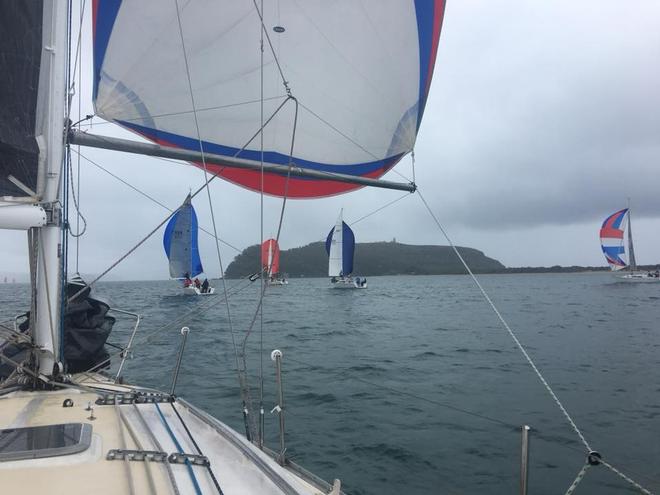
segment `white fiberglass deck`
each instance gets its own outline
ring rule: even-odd
[[[92,424],[91,445],[82,452],[35,459],[0,461],[0,477],[3,493],[19,493],[116,494],[120,493],[155,494],[179,493],[184,494],[320,494],[330,492],[330,487],[321,488],[312,480],[306,481],[289,469],[281,466],[265,453],[230,428],[183,401],[120,404],[115,395],[115,404],[95,404],[100,395],[91,391],[66,389],[54,391],[14,391],[0,397],[0,429],[71,423]],[[180,453],[201,455],[208,459],[209,465],[170,462],[162,456],[160,460],[129,460],[120,453],[110,460],[108,453],[114,449],[125,451],[155,451],[168,455]],[[137,389],[108,382],[88,382],[84,384],[129,395]],[[67,398],[74,402],[70,408],[62,406]]]

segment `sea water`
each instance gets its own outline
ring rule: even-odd
[[[463,276],[369,277],[369,290],[343,291],[331,289],[326,279],[292,279],[288,286],[267,288],[262,315],[256,313],[260,282],[228,280],[229,314],[224,303],[223,284],[215,280],[217,296],[183,296],[175,282],[100,282],[97,291],[120,309],[143,314],[132,359],[126,361],[125,380],[169,391],[183,326],[190,328],[176,393],[241,431],[245,431],[236,369],[237,353],[245,342],[250,383],[250,398],[257,413],[263,389],[267,446],[279,450],[274,368],[269,353],[276,348],[283,351],[283,361],[287,456],[325,479],[340,478],[347,494],[518,494],[520,474],[520,426],[530,425],[529,494],[563,494],[585,464],[586,448],[470,278]],[[479,277],[494,302],[588,442],[604,459],[650,490],[660,492],[660,284],[620,283],[608,273],[590,274],[546,274],[486,275]],[[576,494],[637,493],[624,481],[602,465],[589,468]],[[24,310],[28,295],[25,285],[0,285],[3,318]],[[130,318],[119,316],[110,343],[125,346],[133,326]],[[111,372],[120,361],[115,355]]]

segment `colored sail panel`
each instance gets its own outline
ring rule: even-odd
[[[341,213],[336,224],[327,236],[325,245],[329,258],[328,276],[332,277],[352,275],[353,270],[353,261],[355,245],[355,240],[353,230],[343,221]]]
[[[623,209],[607,217],[603,223],[600,232],[601,247],[606,259],[612,270],[616,271],[625,268],[627,264],[623,257],[625,254],[623,221],[629,209]]]
[[[444,9],[444,0],[342,0],[331,2],[323,0],[264,2],[264,23],[271,43],[266,42],[263,69],[263,116],[268,122],[263,130],[264,160],[268,164],[293,165],[316,170],[376,178],[382,176],[413,148],[430,86]],[[206,152],[260,162],[261,157],[259,132],[261,125],[261,23],[253,0],[189,1],[177,14],[175,2],[147,1],[94,1],[94,96],[96,113],[163,145],[198,150],[202,147]],[[360,186],[267,173],[264,180],[265,193],[301,198],[339,194]],[[261,173],[209,165],[209,170],[234,183],[255,190],[261,189]],[[295,100],[286,98],[288,89]]]
[[[269,277],[280,272],[279,264],[280,260],[280,251],[278,243],[275,239],[268,239],[262,243],[261,252],[261,257],[262,269],[266,272]]]
[[[39,128],[38,110],[42,47],[42,24],[44,16],[43,1],[0,2],[0,192],[0,196],[9,196],[22,197],[28,194],[9,179],[10,175],[31,190],[38,194],[39,148],[36,137],[40,132]]]
[[[169,261],[170,278],[180,279],[187,276],[194,277],[203,272],[198,245],[198,224],[196,214],[188,196],[185,202],[172,217],[166,227],[163,241],[165,252]]]

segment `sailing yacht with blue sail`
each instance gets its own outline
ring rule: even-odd
[[[660,277],[657,271],[653,272],[639,271],[638,272],[634,249],[631,222],[631,215],[630,208],[626,208],[609,215],[604,221],[600,230],[600,240],[603,253],[612,271],[617,273],[617,279],[622,281],[633,282],[660,282]],[[624,235],[624,230],[627,230],[627,239],[628,249],[625,248]]]
[[[191,201],[200,191],[207,191],[212,212],[209,183],[218,177],[252,190],[282,197],[282,214],[288,197],[311,198],[334,195],[367,186],[414,192],[416,185],[380,179],[414,148],[430,86],[444,11],[444,0],[413,1],[261,2],[242,0],[167,2],[152,0],[79,2],[79,16],[71,12],[72,1],[29,0],[0,3],[0,102],[0,215],[0,228],[27,231],[31,275],[30,310],[3,325],[0,359],[9,370],[0,369],[0,477],[3,493],[132,494],[341,495],[341,483],[336,478],[331,485],[292,462],[286,447],[281,372],[282,352],[271,352],[277,373],[279,438],[277,452],[267,448],[264,413],[273,406],[251,395],[244,349],[252,328],[244,329],[244,347],[233,344],[240,394],[236,401],[236,415],[243,418],[244,435],[177,396],[176,386],[189,329],[177,321],[158,331],[181,333],[181,344],[167,392],[125,383],[122,372],[138,340],[136,336],[143,316],[96,302],[90,297],[98,281],[169,222],[164,241],[174,279],[201,271]],[[71,198],[77,211],[71,157],[75,145],[186,161],[203,170],[205,182],[177,211],[169,213],[157,226],[145,226],[146,236],[121,254],[119,259],[89,283],[72,284],[67,268],[67,242],[73,235],[67,211]],[[81,28],[91,10],[93,30],[93,116],[75,115],[72,97],[82,98],[82,88],[74,82],[82,67],[83,50],[71,45],[88,41]],[[67,355],[67,346],[76,343],[65,316],[81,304],[95,313],[84,333],[95,336],[94,352],[81,347],[77,368]],[[80,124],[96,117],[145,137],[151,144],[81,131]],[[135,319],[128,342],[112,355],[100,352],[117,318]],[[227,318],[212,330],[234,333],[228,300]],[[14,344],[22,346],[19,354],[4,355]],[[194,322],[202,309],[181,316]],[[78,18],[81,26],[68,25]]]
[[[363,277],[353,277],[353,265],[355,246],[355,237],[353,231],[343,220],[343,210],[341,210],[335,226],[332,229],[327,236],[325,245],[328,256],[328,276],[330,277],[331,287],[341,289],[367,289],[367,280]]]
[[[183,281],[183,293],[189,295],[211,295],[215,293],[215,289],[209,285],[206,278],[202,284],[197,277],[204,272],[199,252],[198,239],[198,220],[189,194],[184,202],[170,219],[165,229],[163,240],[164,249],[169,262],[170,278]]]

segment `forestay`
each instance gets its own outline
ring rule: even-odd
[[[626,267],[627,263],[624,259],[625,255],[623,221],[628,212],[627,208],[616,212],[605,219],[600,230],[600,238],[602,250],[610,266],[613,271],[620,270]]]
[[[294,131],[292,165],[316,170],[376,178],[391,169],[414,145],[430,86],[444,8],[444,0],[341,0],[333,2],[322,0],[284,0],[264,3],[265,45],[263,71],[263,120],[273,117],[263,130],[265,164],[289,165]],[[261,129],[261,22],[253,0],[227,0],[178,2],[163,2],[155,0],[105,2],[94,0],[94,93],[96,113],[163,145],[199,151],[201,143],[204,152],[261,161],[260,138],[249,141]],[[286,175],[266,174],[263,188],[266,193],[300,198],[333,195],[361,186],[324,180],[292,178],[287,182]],[[208,164],[208,171],[253,190],[261,190],[261,174],[257,171],[234,169]]]
[[[198,245],[198,220],[189,195],[184,203],[170,219],[165,229],[163,241],[165,252],[169,260],[170,277],[180,279],[186,277],[194,277],[203,272]]]

